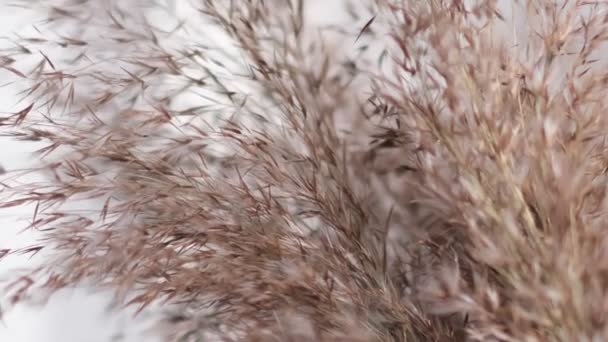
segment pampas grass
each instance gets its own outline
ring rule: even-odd
[[[43,141],[37,173],[46,174],[46,181],[4,187],[3,207],[35,203],[31,227],[42,232],[41,244],[9,253],[46,251],[49,255],[42,266],[5,284],[5,299],[14,305],[29,294],[48,295],[64,287],[86,283],[115,291],[117,303],[144,307],[158,303],[164,314],[158,328],[170,341],[602,341],[608,339],[608,237],[605,233],[606,197],[606,60],[602,54],[608,34],[608,4],[594,1],[369,0],[344,3],[344,20],[323,27],[313,22],[306,0],[204,0],[176,2],[172,7],[146,0],[39,0],[21,2],[24,7],[47,11],[45,22],[37,24],[35,36],[14,38],[14,48],[3,54],[1,67],[24,86],[24,110],[2,118],[3,131],[20,139]],[[38,62],[24,71],[18,64],[27,57]],[[86,200],[93,210],[75,210]],[[177,15],[187,7],[188,17]]]

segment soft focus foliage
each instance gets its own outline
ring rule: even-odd
[[[159,302],[166,315],[159,325],[168,340],[331,341],[608,341],[608,290],[607,179],[607,59],[602,55],[608,35],[608,4],[600,1],[361,0],[343,4],[346,17],[326,26],[313,19],[306,0],[182,0],[169,7],[151,0],[22,0],[20,10],[45,10],[47,20],[36,25],[36,35],[13,37],[14,49],[3,52],[0,65],[11,79],[24,85],[22,112],[0,118],[5,132],[23,140],[44,141],[40,168],[30,171],[47,175],[44,183],[22,183],[4,187],[3,207],[36,203],[31,228],[41,231],[43,241],[28,252],[46,251],[51,257],[40,267],[5,284],[7,305],[24,299],[29,293],[48,294],[63,287],[84,283],[115,290],[117,302],[143,307]],[[27,70],[22,64],[26,59],[39,61]]]

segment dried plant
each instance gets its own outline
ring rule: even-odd
[[[46,181],[5,186],[3,207],[35,203],[31,228],[41,231],[42,244],[9,253],[47,251],[49,256],[41,267],[6,284],[6,299],[13,304],[33,293],[51,294],[62,287],[85,283],[114,290],[117,302],[144,307],[158,302],[166,315],[160,325],[167,340],[332,341],[608,341],[608,235],[604,233],[608,155],[605,84],[608,80],[607,61],[602,54],[608,35],[608,4],[600,1],[496,0],[361,0],[343,4],[345,17],[325,26],[312,16],[305,0],[216,0],[176,1],[168,7],[150,0],[23,0],[21,10],[47,11],[34,36],[17,36],[0,61],[11,79],[25,81],[24,110],[0,119],[5,132],[19,139],[43,141],[40,167],[30,172],[47,175]],[[25,60],[37,60],[29,71],[19,64]]]

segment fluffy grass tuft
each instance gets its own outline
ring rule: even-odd
[[[2,53],[0,66],[10,78],[24,84],[23,111],[0,118],[4,132],[20,139],[44,142],[36,172],[46,179],[4,188],[2,207],[35,204],[31,227],[43,234],[42,244],[9,253],[46,251],[50,255],[39,268],[5,285],[5,298],[14,305],[30,293],[49,294],[64,287],[86,283],[115,290],[117,302],[143,307],[159,302],[164,312],[163,333],[170,341],[234,340],[245,341],[608,341],[608,303],[607,164],[607,69],[608,4],[600,1],[361,0],[343,4],[344,17],[327,26],[316,19],[305,0],[214,0],[180,1],[168,7],[150,0],[23,0],[21,10],[46,11],[33,36],[13,37],[14,47]],[[19,63],[36,60],[27,70]]]

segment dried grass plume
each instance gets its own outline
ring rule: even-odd
[[[311,0],[217,0],[173,1],[171,6],[155,0],[22,0],[14,8],[45,12],[30,35],[10,36],[13,46],[0,54],[2,73],[22,86],[23,111],[0,117],[2,133],[46,144],[39,152],[40,166],[29,171],[44,176],[44,180],[3,186],[1,207],[34,204],[30,227],[42,234],[41,244],[7,253],[46,251],[44,264],[3,284],[4,309],[35,294],[49,295],[62,288],[84,283],[113,290],[119,303],[144,307],[157,302],[163,311],[162,332],[168,341],[565,341],[597,342],[608,340],[608,249],[606,188],[608,159],[607,78],[608,3],[600,1],[496,0],[362,0],[343,3],[341,17],[329,23],[313,16]]]

